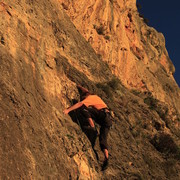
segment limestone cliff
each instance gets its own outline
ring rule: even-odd
[[[180,179],[180,142],[179,89],[173,77],[174,67],[169,58],[166,49],[163,35],[144,24],[143,20],[139,17],[134,0],[94,1],[76,1],[46,0],[41,1],[33,0],[4,0],[0,5],[0,143],[0,179]],[[73,122],[69,116],[63,115],[63,110],[72,104],[72,99],[80,98],[75,84],[80,84],[97,94],[107,103],[114,115],[113,125],[109,137],[110,166],[105,172],[101,172],[101,166],[103,157],[97,142],[96,148],[100,158],[98,162],[87,138],[77,123]]]
[[[94,0],[88,1],[84,0],[80,1],[72,0],[73,1],[60,0],[64,8],[77,28],[86,39],[92,46],[96,52],[98,54],[102,56],[102,60],[106,61],[109,65],[113,74],[119,77],[125,86],[131,89],[135,89],[144,92],[151,92],[154,97],[164,102],[168,102],[168,104],[176,107],[180,114],[180,98],[179,100],[180,93],[179,88],[174,79],[173,74],[175,69],[168,55],[168,53],[165,47],[165,40],[163,34],[148,26],[144,23],[144,19],[139,16],[137,9],[135,0]]]

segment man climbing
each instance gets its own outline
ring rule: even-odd
[[[68,108],[64,110],[64,113],[67,114],[72,111],[81,108],[83,116],[87,119],[91,128],[95,128],[95,126],[93,120],[101,126],[100,130],[99,141],[102,152],[103,151],[105,159],[103,164],[102,166],[102,170],[104,170],[107,168],[108,164],[108,145],[107,140],[109,131],[112,124],[109,111],[107,106],[104,102],[100,97],[96,95],[92,95],[89,91],[81,86],[78,86],[78,89],[80,93],[80,99],[81,101]]]

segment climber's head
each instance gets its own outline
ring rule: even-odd
[[[84,99],[90,95],[90,92],[84,92],[80,94],[80,101],[84,100]]]
[[[88,90],[88,89],[85,88],[80,85],[77,85],[78,90],[80,95],[80,99],[81,101],[85,99],[85,98],[91,94]]]

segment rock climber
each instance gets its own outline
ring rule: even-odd
[[[108,145],[107,140],[109,131],[112,124],[112,120],[111,119],[109,110],[106,104],[105,103],[99,96],[91,94],[87,89],[79,85],[77,87],[80,93],[80,102],[78,102],[70,107],[64,110],[64,114],[68,114],[72,111],[73,111],[77,109],[81,109],[83,116],[88,120],[90,128],[95,128],[95,124],[94,124],[93,120],[98,124],[100,125],[100,132],[99,139],[100,147],[104,154],[105,159],[104,160],[102,167],[102,170],[104,170],[108,167],[109,161],[108,163],[109,158],[108,151]]]

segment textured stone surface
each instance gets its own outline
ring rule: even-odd
[[[175,107],[180,110],[180,102],[179,98],[180,94],[179,88],[174,79],[173,74],[175,69],[168,55],[168,53],[165,47],[165,40],[163,34],[148,26],[144,23],[144,19],[140,17],[136,7],[136,0],[94,0],[88,1],[84,0],[80,1],[72,0],[73,1],[60,0],[64,8],[77,28],[86,39],[92,46],[96,52],[102,56],[102,60],[108,62],[112,72],[119,77],[125,86],[131,89],[136,89],[143,92],[147,92],[150,91],[154,97]]]
[[[135,46],[132,46],[133,42],[121,25],[129,22],[132,29],[140,27],[131,22],[141,21],[137,16],[135,1],[98,1],[93,8],[86,8],[92,5],[95,1],[71,1],[45,0],[41,1],[33,0],[7,0],[0,3],[0,137],[0,179],[164,179],[180,179],[179,147],[180,118],[178,111],[179,90],[172,77],[173,67],[168,58],[164,45],[163,35],[158,35],[154,29],[148,27],[142,23],[143,38],[135,33]],[[76,84],[80,84],[101,96],[111,109],[114,116],[113,125],[109,137],[110,166],[105,172],[101,172],[103,157],[97,142],[95,147],[100,157],[98,162],[88,140],[78,124],[74,123],[69,116],[64,116],[62,111],[72,104],[72,99],[79,99]],[[87,43],[88,32],[84,28],[86,21],[82,21],[81,11],[78,7],[83,8],[85,15],[87,10],[94,15],[89,20],[90,25],[94,23],[93,17],[102,18],[108,27],[104,35],[97,34],[97,30],[93,30],[92,42]],[[107,12],[109,5],[113,6],[118,14],[112,24],[105,21],[109,16],[101,11],[104,2],[107,3],[103,6]],[[149,57],[159,57],[159,51],[150,46],[156,46],[156,42],[162,44],[164,54],[158,59],[150,61]],[[109,51],[99,52],[110,47],[118,50],[113,52],[111,61],[107,61],[104,57],[110,57]],[[118,51],[124,52],[124,57],[128,56],[123,62],[115,58]],[[146,77],[147,87],[143,87],[142,76]],[[148,46],[143,45],[143,40],[152,44]],[[117,39],[121,40],[123,45],[118,45]],[[94,25],[100,27],[101,20]],[[77,26],[81,20],[83,27]],[[132,17],[128,14],[131,8]],[[172,100],[166,99],[168,94]],[[122,18],[127,16],[130,21]],[[120,37],[116,32],[123,33]],[[147,28],[151,33],[147,35]],[[66,15],[65,11],[69,14],[70,18]],[[116,28],[118,21],[120,26]],[[164,91],[159,87],[165,87]],[[71,21],[75,22],[76,28]],[[124,49],[119,50],[119,46]],[[123,53],[119,53],[120,58]],[[134,74],[130,72],[134,69]],[[149,75],[150,70],[153,75]],[[139,80],[142,84],[138,85]],[[85,25],[90,28],[89,24]],[[101,12],[101,16],[97,13]]]

